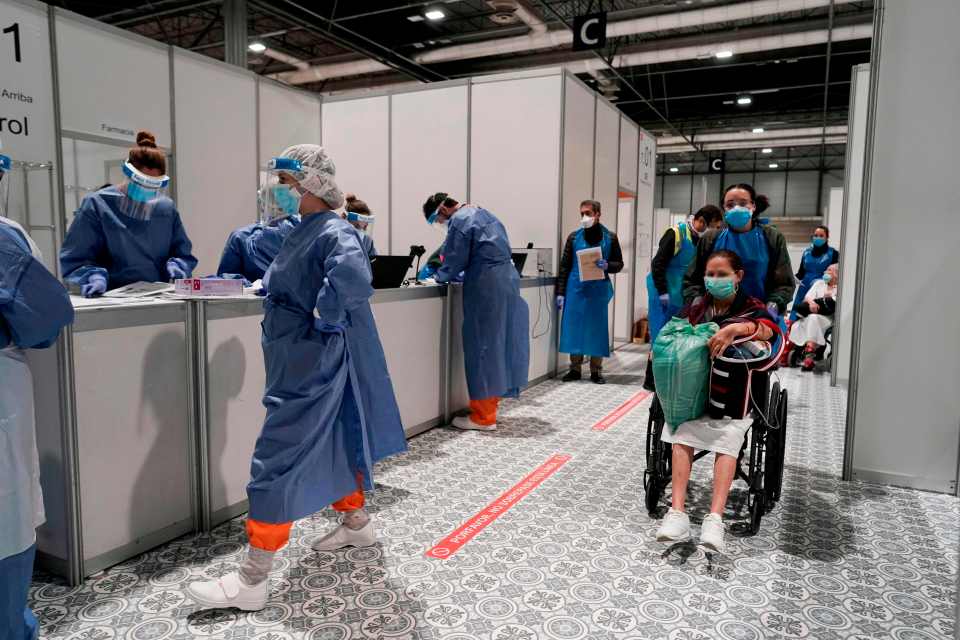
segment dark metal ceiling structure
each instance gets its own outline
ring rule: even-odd
[[[610,38],[604,51],[575,53],[569,45],[431,63],[417,62],[418,55],[452,46],[485,43],[532,34],[532,26],[501,8],[518,3],[548,34],[568,30],[575,16],[599,10],[609,11],[609,23],[739,5],[749,0],[502,0],[434,0],[428,3],[405,0],[164,0],[147,1],[53,0],[49,3],[158,40],[224,60],[229,32],[227,14],[245,4],[248,41],[261,43],[277,55],[248,53],[247,66],[257,74],[274,75],[320,65],[375,60],[384,66],[378,71],[300,84],[301,88],[323,92],[348,90],[402,82],[428,82],[521,68],[574,63],[601,58],[610,61],[625,54],[662,51],[695,46],[718,50],[745,40],[855,26],[868,28],[873,15],[873,1],[822,3],[817,8],[762,15],[730,22],[680,26]],[[711,55],[577,74],[616,102],[627,115],[654,133],[694,137],[699,133],[764,127],[768,129],[846,124],[851,66],[869,61],[869,37],[744,53],[722,60]],[[434,22],[423,17],[431,9],[440,9],[446,16]],[[737,97],[750,96],[750,105],[737,105]]]

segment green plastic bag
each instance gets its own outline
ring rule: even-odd
[[[707,342],[720,329],[716,323],[706,323],[694,326],[686,319],[674,317],[662,328],[653,346],[653,370],[657,395],[664,413],[666,423],[674,433],[681,423],[698,418],[705,413],[709,388],[710,364]]]

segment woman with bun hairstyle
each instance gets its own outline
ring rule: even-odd
[[[708,257],[720,250],[732,251],[742,259],[744,273],[741,285],[747,295],[763,301],[771,313],[778,317],[782,316],[793,296],[795,281],[785,238],[777,229],[762,222],[758,216],[770,206],[766,196],[757,195],[752,185],[741,183],[727,187],[724,193],[722,205],[726,229],[708,229],[702,236],[697,246],[696,258],[691,263],[684,278],[684,300],[688,305],[705,294],[704,274]]]
[[[79,287],[83,297],[94,297],[112,289],[139,281],[162,282],[190,276],[198,261],[192,254],[192,246],[173,201],[166,195],[170,179],[166,174],[166,157],[157,146],[154,134],[141,130],[123,166],[124,180],[120,185],[110,185],[86,196],[76,212],[59,255],[62,275],[66,281]]]
[[[358,199],[356,195],[348,192],[345,196],[345,213],[343,217],[359,232],[362,246],[370,261],[378,255],[374,243],[372,235],[372,226],[375,221],[375,217],[372,213],[368,205],[363,201]]]

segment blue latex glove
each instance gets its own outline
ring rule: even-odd
[[[93,274],[88,278],[87,283],[81,286],[81,295],[85,298],[98,297],[107,291],[107,280],[103,275],[97,274]]]
[[[187,277],[186,272],[174,261],[168,261],[166,267],[167,272],[170,280],[182,279]]]
[[[558,310],[562,310],[564,306],[565,300],[565,296],[557,296],[556,299],[556,305]]]
[[[669,294],[662,294],[658,297],[662,308],[666,310],[670,305],[670,298]]]
[[[767,302],[767,308],[768,312],[775,318],[779,318],[780,314],[776,303],[772,302]]]
[[[597,260],[596,262],[596,266],[606,271],[609,265],[608,261],[601,258],[601,259]]]

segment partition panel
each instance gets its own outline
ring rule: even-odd
[[[654,208],[656,145],[655,138],[648,132],[640,128],[639,140],[637,191],[635,216],[636,220],[636,273],[634,279],[634,318],[646,317],[647,302],[646,277],[649,272],[653,248],[658,241],[663,229],[655,229],[653,217]]]
[[[841,225],[843,209],[844,191],[842,187],[835,187],[830,189],[829,195],[827,216],[824,223],[830,231],[830,246],[838,247],[839,232]]]
[[[601,221],[612,233],[619,233],[617,216],[618,210],[620,139],[620,112],[597,95],[596,102],[594,180],[593,199],[600,202],[603,212]],[[614,323],[616,296],[608,304],[608,335],[612,346],[614,334]],[[624,279],[620,276],[612,276],[611,281],[616,290]]]
[[[616,276],[617,284],[615,295],[614,322],[613,338],[617,341],[630,341],[632,337],[632,324],[633,320],[631,292],[634,290],[629,286],[636,268],[635,261],[635,239],[634,235],[636,227],[634,215],[635,202],[634,198],[619,199],[618,227],[622,232],[618,234],[625,266],[623,272]]]
[[[471,201],[492,211],[504,223],[513,247],[523,247],[530,243],[537,247],[552,248],[557,261],[557,212],[559,204],[559,181],[562,74],[541,77],[476,83],[472,86],[470,177]]]
[[[639,141],[639,129],[635,123],[625,116],[620,117],[620,147],[619,170],[619,185],[623,191],[635,193],[637,188],[638,176]]]
[[[960,43],[955,33],[960,23],[960,4],[954,0],[928,0],[922,3],[884,2],[877,6],[871,68],[870,122],[868,126],[860,262],[857,269],[853,359],[848,410],[848,428],[852,436],[852,479],[861,480],[956,494],[960,437],[960,336],[956,319],[960,316],[960,298],[950,289],[960,267],[956,246],[960,231],[954,195],[956,143],[960,136],[956,107],[960,102],[960,83],[956,82]]]
[[[568,235],[579,227],[580,216],[579,211],[579,202],[593,197],[595,116],[596,104],[594,92],[571,75],[564,79],[565,83],[563,141],[563,174],[561,184],[562,194],[561,211],[562,227],[561,242],[565,242]],[[563,247],[562,243],[559,249],[562,253]]]
[[[425,223],[422,207],[427,197],[439,191],[447,192],[459,200],[466,201],[469,196],[467,191],[468,85],[393,94],[391,110],[391,171],[392,253],[406,255],[411,245],[422,245],[426,248],[421,264],[443,243],[444,237]]]
[[[174,54],[177,163],[177,202],[185,228],[193,243],[193,253],[200,260],[195,274],[204,275],[215,272],[227,237],[232,230],[256,221],[257,215],[256,134],[255,76],[246,72],[178,49]]]
[[[308,143],[319,144],[321,135],[320,104],[319,97],[297,90],[286,88],[262,78],[258,80],[259,128],[259,153],[258,166],[264,166],[269,159],[278,155],[286,148],[295,144]]]
[[[169,52],[167,47],[149,39],[62,11],[56,11],[56,25],[61,121],[62,130],[134,142],[137,129],[146,129],[156,134],[158,146],[169,148],[173,142],[171,132]],[[214,91],[211,86],[204,95],[211,95]]]
[[[344,193],[352,192],[368,204],[371,210],[377,217],[373,232],[373,239],[379,253],[386,254],[395,253],[390,246],[389,145],[389,121],[390,95],[324,103],[322,122],[322,141],[337,169],[336,181]]]
[[[838,311],[835,316],[833,342],[833,382],[846,386],[850,375],[852,340],[852,327],[855,297],[854,290],[858,258],[861,203],[863,180],[870,70],[868,64],[855,66],[852,73],[844,190],[844,208],[838,244],[840,251],[840,274],[838,292]]]

